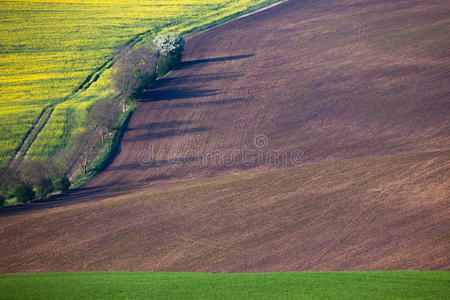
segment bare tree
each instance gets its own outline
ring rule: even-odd
[[[95,129],[99,134],[101,139],[101,143],[104,144],[104,137],[108,132],[112,131],[118,118],[119,110],[117,106],[117,102],[112,99],[103,99],[98,101],[91,107],[87,118],[95,124]]]
[[[97,143],[95,139],[90,138],[92,131],[83,131],[85,132],[78,133],[73,140],[75,145],[77,145],[78,149],[78,160],[83,173],[84,174],[86,174],[88,164],[91,159],[91,158],[95,156],[95,154],[93,150],[95,147],[96,143]]]
[[[87,170],[88,160],[88,153],[84,152],[82,154],[81,152],[80,159],[80,164],[84,175],[85,173],[86,175]]]
[[[32,185],[36,185],[42,178],[46,177],[48,173],[47,166],[42,163],[41,161],[33,160],[26,160],[20,165],[19,169],[20,175],[21,173],[21,178],[24,183]]]
[[[78,158],[75,163],[78,162],[83,174],[87,174],[87,168],[90,162],[91,162],[95,159],[97,155],[98,145],[99,144],[97,139],[93,138],[93,133],[95,133],[95,130],[87,130],[80,133],[73,139],[73,143],[77,145],[78,149]]]
[[[112,86],[120,95],[124,113],[126,110],[126,100],[132,98],[139,96],[142,93],[143,89],[154,83],[156,78],[155,71],[157,63],[157,53],[149,46],[139,46],[132,48],[119,51],[120,56],[116,62],[112,72]]]

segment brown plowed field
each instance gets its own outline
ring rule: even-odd
[[[450,233],[448,201],[450,193],[450,152],[442,152],[370,157],[318,163],[295,167],[191,181],[173,186],[159,186],[134,194],[69,206],[38,210],[21,216],[13,215],[0,217],[0,272],[84,271],[93,270],[155,270],[221,272],[247,272],[327,270],[416,269],[449,269]]]
[[[161,81],[156,89],[149,91],[132,117],[122,139],[119,152],[109,167],[81,189],[57,201],[32,205],[26,210],[6,210],[0,218],[0,272],[68,271],[75,270],[171,270],[216,272],[377,269],[449,269],[449,225],[450,65],[448,34],[450,6],[446,1],[315,1],[288,1],[270,9],[196,35],[188,41],[182,65]]]
[[[444,5],[445,1],[423,1],[419,4],[408,1],[291,1],[268,10],[214,29],[193,37],[187,44],[183,65],[160,82],[160,88],[148,92],[143,102],[132,118],[122,140],[121,151],[108,169],[100,174],[85,187],[110,189],[121,185],[128,191],[150,182],[175,178],[217,175],[231,170],[281,164],[270,159],[260,160],[251,151],[281,150],[289,156],[293,153],[302,154],[301,162],[403,152],[447,149],[450,144],[450,70],[448,32],[450,5]],[[267,145],[258,149],[253,143],[258,133],[267,136]]]

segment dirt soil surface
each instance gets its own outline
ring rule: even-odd
[[[120,153],[108,168],[88,184],[88,188],[122,186],[127,190],[155,181],[175,178],[212,176],[252,167],[272,167],[285,162],[258,159],[252,152],[277,150],[288,154],[299,153],[303,163],[321,160],[403,152],[438,150],[448,148],[450,144],[450,72],[449,47],[439,46],[438,36],[445,32],[433,31],[449,21],[450,6],[427,1],[420,5],[405,1],[291,1],[268,10],[206,32],[192,38],[187,44],[182,66],[161,81],[158,88],[149,92],[131,119],[122,140]],[[419,40],[421,31],[432,32],[426,41]]]
[[[4,210],[0,218],[0,272],[107,270],[259,271],[377,269],[403,268],[448,269],[449,204],[448,197],[450,126],[450,63],[448,37],[450,6],[447,1],[291,1],[196,35],[187,42],[182,65],[159,82],[157,89],[148,91],[130,120],[122,138],[119,152],[107,169],[78,191],[54,201],[34,204],[25,209]],[[266,179],[243,188],[236,173],[258,174]],[[199,184],[211,176],[233,183],[225,188]],[[314,183],[324,178],[324,171],[334,178],[314,190]],[[343,171],[341,165],[363,168],[367,173]],[[363,177],[371,173],[370,162],[376,163],[374,183]],[[310,177],[301,174],[311,168]]]
[[[0,217],[0,273],[26,272],[117,270],[147,270],[218,272],[264,272],[320,270],[372,270],[417,269],[449,270],[449,239],[450,225],[448,220],[450,187],[450,152],[440,152],[373,157],[324,162],[288,168],[191,181],[173,186],[158,186],[134,194],[68,206],[37,210],[20,216],[8,215]]]

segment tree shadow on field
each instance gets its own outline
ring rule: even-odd
[[[191,125],[195,123],[195,121],[189,120],[172,120],[174,121],[160,122],[154,122],[147,124],[143,124],[136,126],[130,127],[125,130],[129,131],[140,130],[145,129],[143,130],[151,128],[154,129],[172,128],[185,125]]]
[[[212,73],[208,74],[208,73],[201,74],[185,75],[170,77],[166,77],[159,79],[157,84],[157,88],[167,87],[168,85],[175,86],[188,83],[197,84],[199,85],[203,83],[221,80],[235,80],[238,78],[243,76],[242,74],[235,72],[228,72],[226,73],[215,73],[217,74]]]
[[[178,108],[199,108],[205,106],[226,105],[236,103],[243,101],[243,99],[239,98],[235,98],[233,99],[226,99],[222,100],[206,101],[188,102],[176,103],[164,105],[154,109],[159,109]]]
[[[210,130],[212,129],[209,127],[193,127],[195,128],[175,129],[171,129],[163,131],[155,132],[146,132],[128,137],[123,137],[123,141],[127,142],[148,141],[156,139],[164,139],[162,138],[181,136],[188,134],[197,133]],[[151,127],[150,129],[146,131],[151,131]]]
[[[224,92],[218,89],[199,89],[198,87],[207,82],[222,80],[235,80],[243,75],[235,72],[228,72],[228,73],[187,75],[183,75],[163,78],[158,80],[155,88],[145,91],[140,100],[142,102],[150,102],[189,99],[210,97]],[[175,69],[176,70],[186,69],[188,67],[194,65],[228,61],[242,59],[254,56],[253,54],[247,54],[243,55],[240,55],[202,59],[186,61],[181,62]]]
[[[199,155],[191,155],[189,156],[181,156],[173,158],[167,159],[162,159],[158,160],[154,159],[153,160],[151,156],[147,157],[143,156],[136,162],[117,166],[112,166],[108,168],[105,172],[121,171],[125,171],[142,170],[162,167],[167,166],[171,166],[192,163],[202,160],[203,157]],[[144,180],[138,180],[141,182],[149,183],[150,180],[148,178]],[[173,177],[167,176],[168,179]],[[135,178],[132,179],[135,180]]]
[[[183,61],[174,69],[182,69],[189,66],[206,63],[224,62],[227,61],[242,59],[247,58],[254,56],[254,54],[242,54],[244,55],[240,55],[221,57],[212,58],[200,59],[187,61]]]
[[[219,94],[219,91],[215,89],[207,89],[185,88],[169,88],[167,89],[163,89],[149,90],[144,93],[143,98],[140,102],[153,102],[160,101],[177,100],[195,98],[199,98],[213,96]]]

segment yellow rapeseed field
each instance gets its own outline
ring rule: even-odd
[[[219,22],[240,13],[251,10],[276,0],[30,0],[24,1],[12,0],[8,1],[0,0],[0,163],[4,163],[12,158],[28,133],[41,115],[49,120],[41,120],[45,126],[29,149],[27,157],[38,158],[50,155],[67,142],[67,137],[74,131],[83,130],[87,110],[94,101],[110,95],[108,62],[114,49],[124,44],[150,38],[158,32],[167,31],[191,32]],[[87,89],[78,89],[87,80],[89,84]],[[53,109],[52,113],[42,113],[45,109]]]

